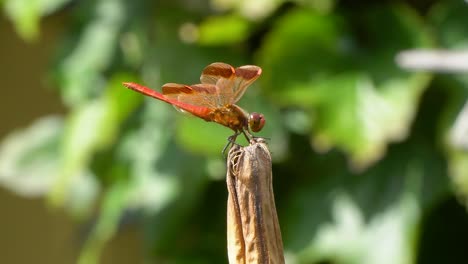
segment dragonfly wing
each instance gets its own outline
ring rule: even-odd
[[[212,109],[216,108],[219,104],[219,98],[217,86],[213,84],[203,84],[187,85],[171,83],[163,84],[162,91],[165,97],[181,102],[192,105],[207,107]]]
[[[235,69],[235,74],[229,78],[220,78],[217,83],[217,86],[220,91],[221,100],[223,104],[235,104],[242,97],[248,86],[254,82],[260,75],[262,71],[260,67],[252,65],[245,65]]]
[[[167,83],[162,86],[162,94],[167,98],[173,99],[177,100],[179,95],[181,94],[192,93],[192,89],[188,86],[183,84],[171,83]]]
[[[235,76],[235,70],[231,65],[224,63],[217,62],[209,65],[204,69],[201,75],[200,80],[202,84],[214,84],[216,85],[219,79],[230,79],[230,78]]]
[[[145,86],[134,83],[127,82],[122,84],[130,89],[134,90],[143,94],[157,99],[165,102],[172,105],[178,109],[190,113],[207,121],[212,121],[211,114],[213,109],[202,105],[190,104],[189,103],[177,100],[174,96],[167,96],[151,89]],[[166,88],[169,92],[172,89],[176,90],[178,89],[186,92],[190,92],[191,88],[187,86],[175,84],[165,84]],[[163,93],[164,91],[164,85],[163,87]]]
[[[231,65],[224,63],[217,62],[209,65],[204,69],[200,78],[202,84],[215,84],[218,90],[216,94],[220,97],[217,101],[219,107],[236,103],[243,95],[247,87],[259,77],[261,73],[261,68],[253,65],[246,65],[234,69]]]

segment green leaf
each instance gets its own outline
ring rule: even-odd
[[[94,227],[87,239],[79,256],[77,263],[82,264],[88,264],[99,263],[99,256],[106,242],[110,240],[115,234],[117,230],[119,222],[125,211],[125,209],[128,205],[129,192],[130,186],[125,182],[116,182],[105,192],[101,209],[100,214]]]
[[[414,114],[415,103],[420,93],[420,88],[429,81],[424,75],[412,80],[415,85],[396,80],[392,83],[388,83],[387,87],[377,87],[366,74],[349,74],[338,75],[316,84],[314,88],[319,101],[316,105],[316,111],[314,116],[315,134],[313,140],[314,145],[317,149],[326,150],[332,146],[337,145],[351,155],[355,165],[361,166],[380,158],[384,154],[386,142],[400,140],[406,137],[408,126]]]
[[[406,73],[398,69],[394,62],[394,56],[399,50],[414,47],[425,47],[431,44],[430,37],[413,12],[405,7],[383,7],[378,9],[363,9],[356,23],[362,26],[362,33],[366,35],[366,40],[361,40],[348,29],[340,18],[332,15],[324,15],[310,10],[300,9],[293,10],[280,19],[274,30],[267,36],[259,55],[259,60],[264,69],[263,86],[275,101],[286,106],[300,106],[308,115],[312,125],[312,142],[316,148],[323,151],[336,146],[348,153],[354,167],[362,168],[381,158],[385,152],[387,143],[405,138],[414,115],[419,98],[431,77],[426,73]],[[381,31],[388,22],[393,25],[391,31]],[[390,39],[398,39],[397,43]]]
[[[290,100],[284,98],[284,96],[295,92],[306,83],[316,78],[327,75],[329,71],[337,66],[339,62],[340,49],[338,39],[345,37],[342,31],[342,27],[338,18],[333,16],[324,16],[312,11],[295,9],[284,16],[275,23],[274,30],[269,33],[263,43],[264,43],[259,52],[258,60],[263,69],[261,81],[275,100],[283,104],[290,104]],[[299,100],[301,96],[296,96],[295,99]],[[310,96],[303,100],[311,100]],[[308,94],[306,93],[300,95],[303,96]]]
[[[172,121],[168,117],[168,112],[173,110],[166,105],[154,103],[149,99],[144,111],[139,115],[141,124],[122,135],[121,143],[117,150],[118,155],[122,163],[128,164],[132,188],[131,200],[132,207],[141,208],[149,212],[157,212],[166,206],[170,201],[176,197],[179,190],[178,185],[178,178],[172,173],[162,170],[158,165],[160,160],[165,158],[165,152],[169,149],[174,147],[171,140],[174,136],[168,132]]]
[[[304,5],[304,6],[312,8],[317,11],[323,13],[328,13],[332,11],[335,6],[337,1],[333,0],[294,0],[296,3]]]
[[[145,232],[151,245],[158,250],[168,247],[173,248],[170,242],[180,237],[180,227],[184,222],[188,214],[193,211],[203,193],[205,187],[209,180],[206,176],[207,165],[205,160],[199,157],[191,155],[181,149],[174,141],[175,135],[169,131],[173,122],[169,113],[175,110],[165,104],[149,103],[145,107],[141,115],[141,124],[124,134],[122,141],[117,150],[121,162],[128,165],[128,173],[130,177],[129,185],[131,186],[127,207],[143,210],[152,222],[147,228],[151,229]]]
[[[313,159],[299,168],[294,168],[297,172],[296,177],[302,177],[301,187],[293,192],[288,201],[286,210],[278,214],[288,216],[282,225],[285,243],[288,251],[292,252],[299,263],[316,263],[322,261],[337,263],[413,263],[416,256],[417,238],[424,211],[436,204],[449,190],[444,161],[441,155],[436,152],[434,145],[428,142],[407,143],[393,147],[385,159],[366,172],[359,175],[351,175],[333,155]]]
[[[468,46],[468,30],[466,26],[468,19],[466,15],[467,9],[466,2],[460,1],[453,0],[449,1],[438,2],[430,11],[429,17],[436,30],[436,33],[443,48],[462,49],[466,49]]]
[[[5,139],[0,148],[0,183],[9,189],[18,194],[30,197],[34,197],[48,194],[53,188],[61,174],[60,167],[63,162],[61,152],[61,145],[63,141],[64,125],[62,120],[57,117],[46,117],[40,119],[34,123],[28,128],[22,131],[14,132]],[[99,188],[98,184],[93,177],[95,176],[86,168],[75,173],[71,183],[74,187],[69,190],[64,198],[66,204],[66,208],[77,216],[80,217],[88,212],[97,195]]]
[[[2,4],[4,5],[5,11],[8,17],[14,22],[15,28],[19,35],[24,39],[28,41],[36,40],[39,34],[39,22],[41,17],[49,14],[61,7],[71,0],[5,0]]]
[[[231,0],[211,0],[214,7],[221,10],[234,9],[243,16],[253,20],[259,20],[263,19],[275,11],[285,0],[266,0],[253,2],[246,0],[239,1]]]
[[[177,138],[180,145],[185,147],[188,150],[194,153],[200,153],[206,155],[217,155],[221,156],[221,151],[227,143],[227,138],[233,134],[233,131],[218,124],[210,122],[208,123],[198,118],[189,115],[179,118],[179,121],[177,131]],[[242,134],[238,139],[244,140]]]
[[[137,94],[129,90],[122,86],[121,82],[130,78],[127,76],[118,76],[117,74],[109,84],[105,94],[100,98],[85,104],[73,111],[66,122],[63,142],[60,150],[62,157],[60,176],[54,184],[54,188],[49,195],[51,202],[57,205],[62,205],[69,190],[75,188],[72,184],[76,175],[89,169],[90,162],[95,152],[110,147],[116,140],[119,130],[121,124],[140,101],[141,97]]]
[[[198,41],[201,45],[224,45],[229,44],[238,43],[245,40],[248,36],[249,32],[249,22],[245,19],[241,17],[233,15],[227,15],[225,16],[213,17],[205,19],[198,27],[198,32],[199,36]]]
[[[453,148],[448,151],[449,165],[449,170],[454,186],[456,192],[461,198],[461,202],[463,202],[466,208],[468,205],[468,155],[466,151],[460,150]]]
[[[467,154],[468,141],[466,136],[467,132],[468,112],[467,104],[468,90],[465,82],[453,75],[445,75],[435,79],[435,85],[440,88],[448,94],[448,99],[444,106],[442,114],[438,123],[441,129],[440,133],[444,143],[448,164],[448,170],[451,178],[455,193],[466,206],[468,206],[468,152]]]
[[[450,0],[450,1],[439,2],[429,11],[429,19],[432,23],[432,25],[435,29],[435,33],[440,43],[441,48],[462,52],[468,49],[468,30],[465,25],[468,23],[468,19],[466,15],[467,9],[466,2],[463,2]],[[468,85],[468,74],[454,74],[450,76],[458,81],[462,82],[465,86]]]
[[[117,231],[118,225],[126,210],[138,210],[151,217],[154,222],[155,234],[150,237],[152,244],[157,247],[165,247],[167,243],[167,236],[175,238],[184,215],[188,214],[193,208],[203,191],[208,179],[205,175],[205,162],[182,152],[172,140],[173,135],[167,132],[167,128],[172,122],[168,117],[168,112],[173,110],[166,105],[162,104],[148,104],[138,116],[141,120],[123,132],[122,136],[114,148],[115,154],[112,159],[112,163],[107,173],[113,177],[108,190],[106,191],[98,220],[86,242],[79,258],[79,263],[99,263],[99,257],[105,244]],[[118,176],[122,171],[116,163],[124,167],[124,171],[127,176],[124,180]],[[143,98],[140,94],[127,90],[122,90],[137,98]],[[122,105],[112,100],[120,112],[127,112],[122,110]],[[122,99],[122,95],[110,97],[123,102],[128,100]],[[112,89],[107,95],[118,95]],[[131,109],[134,107],[125,107]]]
[[[115,54],[120,34],[126,18],[126,7],[124,1],[104,0],[100,0],[93,4],[90,9],[86,12],[90,17],[89,21],[79,34],[79,38],[74,40],[73,47],[68,47],[69,52],[59,62],[57,72],[63,98],[66,104],[70,106],[78,106],[94,96],[106,85],[106,78],[104,74],[113,61]],[[73,32],[75,36],[79,33]]]
[[[172,82],[190,84],[199,83],[199,78],[202,71],[208,64],[218,61],[225,62],[234,65],[239,65],[244,62],[246,57],[244,53],[239,50],[231,49],[226,49],[226,47],[202,47],[193,43],[187,43],[182,41],[181,37],[178,33],[183,26],[187,23],[186,17],[191,15],[185,10],[173,9],[170,13],[162,11],[156,15],[161,18],[156,25],[155,33],[158,37],[158,41],[154,43],[147,55],[147,61],[143,66],[143,79],[146,84],[151,87],[159,87],[165,83]],[[166,51],[171,50],[171,52]]]
[[[61,119],[57,117],[45,117],[38,120],[29,127],[20,131],[13,132],[6,137],[1,144],[0,151],[0,184],[18,194],[26,196],[37,196],[48,192],[55,179],[59,162],[59,146],[63,128],[63,123]]]

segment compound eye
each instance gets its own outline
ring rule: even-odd
[[[249,117],[248,121],[249,127],[253,132],[259,132],[263,127],[265,123],[265,119],[263,115],[263,114],[258,113],[254,112],[250,114]]]

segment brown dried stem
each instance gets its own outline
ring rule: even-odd
[[[229,151],[227,163],[227,185],[229,194],[228,199],[227,221],[228,249],[229,263],[233,264],[274,263],[284,263],[283,247],[274,198],[272,183],[271,158],[268,148],[263,139],[256,139],[248,147],[233,146]]]

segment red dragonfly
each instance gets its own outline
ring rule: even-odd
[[[210,122],[216,122],[233,130],[235,134],[229,137],[229,142],[226,146],[223,151],[227,148],[230,143],[233,143],[239,134],[243,133],[249,142],[254,138],[249,131],[258,132],[264,127],[265,119],[262,114],[254,112],[250,114],[235,104],[243,95],[249,85],[255,81],[260,75],[262,71],[260,67],[252,65],[247,65],[235,68],[228,64],[217,62],[209,65],[203,70],[200,78],[201,84],[188,85],[172,83],[167,83],[162,86],[162,94],[147,87],[135,83],[127,82],[123,83],[124,86],[148,96],[158,99],[172,105],[177,109],[183,112],[187,112],[204,120]]]

